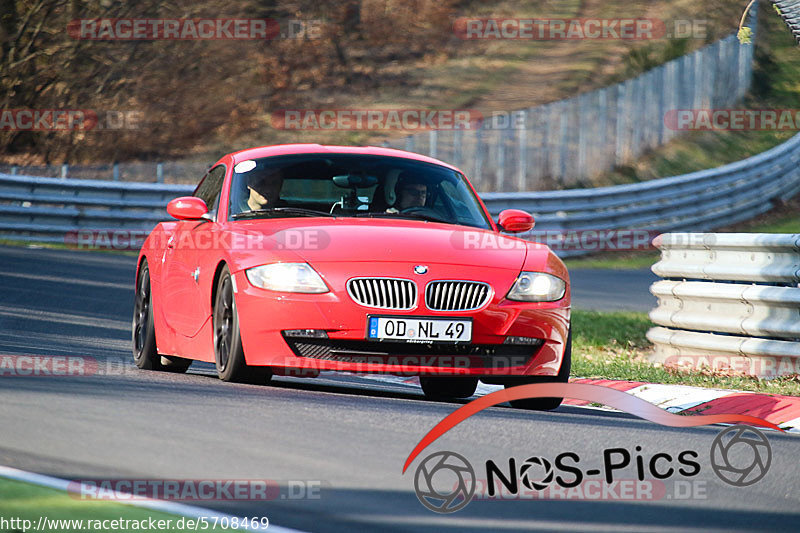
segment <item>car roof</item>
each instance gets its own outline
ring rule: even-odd
[[[396,157],[420,161],[440,165],[461,173],[458,168],[436,159],[419,154],[396,149],[370,146],[344,146],[326,145],[307,143],[309,144],[289,144],[273,145],[251,148],[235,152],[229,155],[233,158],[233,164],[251,159],[282,155],[303,154],[321,153],[332,154],[354,154]]]

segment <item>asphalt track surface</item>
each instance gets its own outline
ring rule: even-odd
[[[110,254],[0,247],[0,354],[90,356],[106,369],[96,375],[77,377],[0,377],[0,464],[68,479],[130,478],[137,479],[271,479],[287,485],[289,481],[308,481],[321,486],[318,498],[280,499],[268,502],[229,501],[203,502],[202,506],[241,516],[267,516],[273,524],[308,531],[647,531],[675,530],[708,531],[798,530],[800,519],[800,467],[796,461],[800,438],[769,431],[773,462],[765,478],[750,487],[736,488],[722,483],[710,469],[709,450],[721,427],[678,429],[663,427],[626,414],[564,406],[551,413],[521,411],[505,406],[492,407],[462,423],[425,450],[404,476],[400,473],[407,456],[425,433],[460,404],[426,401],[414,387],[336,374],[309,380],[277,378],[268,386],[229,384],[217,380],[210,365],[195,364],[185,376],[139,371],[130,362],[129,334],[135,258]],[[695,477],[667,479],[664,497],[643,501],[620,499],[613,490],[607,499],[476,501],[450,516],[433,513],[420,504],[412,488],[415,466],[432,451],[449,450],[465,456],[483,479],[485,460],[505,465],[512,456],[521,464],[530,456],[553,458],[565,451],[577,452],[584,470],[601,467],[604,448],[622,447],[634,454],[637,444],[646,460],[657,452],[697,451],[702,471]],[[632,291],[646,290],[648,275],[605,274],[599,283],[592,273],[572,273],[577,306],[586,283],[587,298],[635,302]],[[697,497],[680,499],[676,480],[695,484]],[[634,466],[616,472],[616,479],[635,479]]]

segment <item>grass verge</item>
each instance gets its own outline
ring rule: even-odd
[[[716,388],[744,390],[762,393],[800,396],[800,375],[787,376],[768,380],[744,376],[730,375],[708,371],[695,371],[689,372],[665,367],[649,362],[647,358],[652,351],[652,346],[645,336],[648,329],[653,326],[646,313],[626,312],[604,312],[572,310],[573,336],[573,350],[572,375],[587,378],[613,379]]]
[[[7,521],[18,519],[17,523],[2,524],[3,531],[18,531],[33,530],[39,527],[41,518],[48,520],[39,530],[54,532],[67,532],[91,530],[100,531],[138,531],[157,527],[159,531],[194,531],[194,523],[186,524],[192,519],[170,514],[108,501],[90,501],[73,498],[63,491],[8,479],[0,478],[0,517]],[[213,518],[206,529],[200,523],[200,529],[221,531],[219,527],[214,528]]]

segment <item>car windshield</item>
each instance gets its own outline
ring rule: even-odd
[[[231,188],[229,214],[232,219],[264,217],[326,216],[347,217],[379,217],[417,219],[463,225],[489,229],[491,225],[463,175],[443,166],[398,157],[340,154],[304,154],[268,157],[239,162],[235,165]]]

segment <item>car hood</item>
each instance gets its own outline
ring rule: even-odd
[[[236,262],[239,269],[275,261],[305,261],[312,264],[331,262],[392,262],[481,266],[520,271],[524,265],[546,264],[549,250],[546,246],[499,234],[492,231],[433,222],[393,219],[362,219],[344,218],[330,219],[309,218],[265,219],[231,222],[227,229],[241,242],[258,238],[261,245],[236,247]]]

